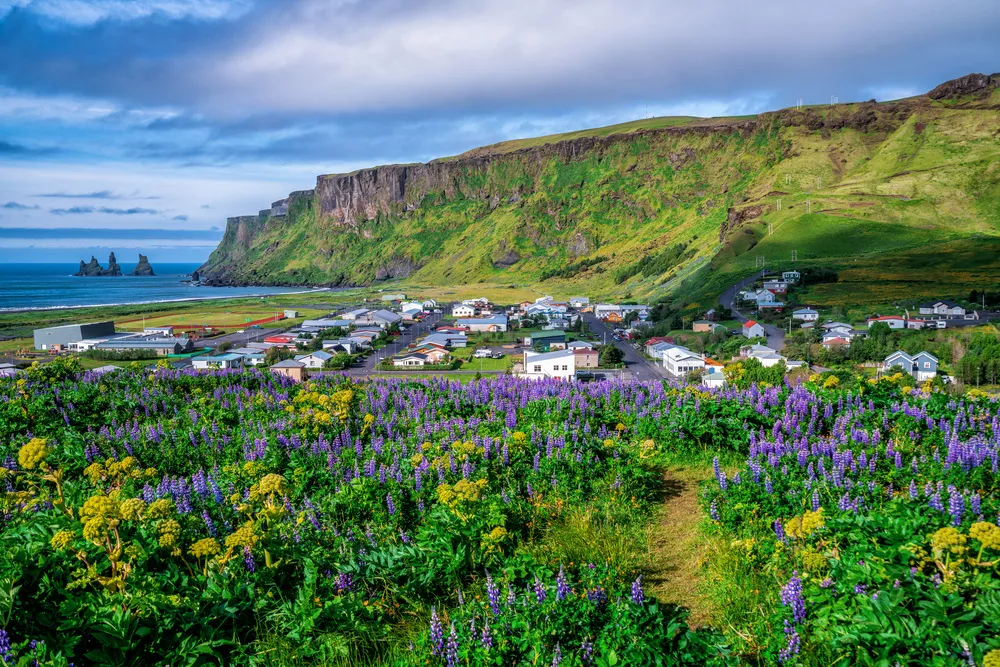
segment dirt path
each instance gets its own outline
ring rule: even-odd
[[[712,609],[708,599],[701,591],[702,568],[705,546],[698,527],[703,518],[698,499],[698,489],[700,482],[713,476],[711,468],[700,466],[672,465],[664,475],[665,499],[649,531],[649,550],[645,581],[660,601],[679,605],[690,609],[689,623],[693,626],[708,625],[712,619]]]

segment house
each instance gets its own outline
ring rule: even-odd
[[[816,310],[809,308],[800,308],[793,311],[792,316],[793,319],[799,320],[807,322],[812,322],[818,320],[819,314]]]
[[[927,328],[929,323],[922,319],[918,319],[910,318],[906,320],[906,329],[917,330]]]
[[[707,389],[719,389],[725,386],[727,382],[725,374],[721,372],[715,372],[711,373],[705,373],[701,378],[701,385]]]
[[[742,334],[747,338],[766,337],[765,331],[762,325],[753,320],[747,320],[742,327]]]
[[[647,345],[646,349],[648,355],[654,359],[662,361],[663,355],[666,351],[678,346],[673,343],[663,342],[659,342],[652,345]]]
[[[273,344],[277,346],[288,346],[294,344],[295,336],[290,334],[278,334],[264,337],[264,342]]]
[[[688,372],[705,368],[705,361],[704,357],[681,346],[676,346],[663,352],[663,366],[670,374],[676,377],[685,376]]]
[[[883,316],[868,318],[867,321],[868,328],[870,328],[877,323],[884,323],[891,329],[906,329],[906,318],[902,316],[891,315],[889,316]]]
[[[586,341],[573,341],[567,344],[567,349],[579,349],[583,348],[594,349],[594,344]]]
[[[842,348],[850,345],[850,340],[838,335],[834,335],[829,337],[824,337],[822,344],[824,348],[829,350],[837,348]]]
[[[788,287],[788,283],[782,280],[767,280],[763,282],[763,289],[769,291],[775,294],[783,294],[787,293]]]
[[[939,361],[936,357],[928,352],[924,351],[912,356],[901,350],[888,355],[883,364],[883,372],[889,372],[895,367],[901,367],[905,373],[909,374],[920,382],[932,379],[936,376]]]
[[[620,306],[611,304],[598,304],[593,307],[593,314],[599,319],[607,321],[621,321],[623,314]],[[611,315],[615,316],[614,320],[609,319]]]
[[[822,324],[819,327],[825,331],[840,331],[838,330],[848,331],[852,330],[851,325],[846,323],[833,321],[829,321]]]
[[[340,317],[340,319],[347,320],[352,322],[365,317],[370,311],[366,308],[359,308],[343,313]]]
[[[384,329],[390,327],[395,324],[399,324],[402,320],[402,316],[391,311],[379,309],[369,314],[370,321]]]
[[[539,353],[525,350],[521,377],[532,379],[546,379],[550,378],[566,380],[574,379],[576,372],[576,352],[572,350],[561,350],[553,352]]]
[[[452,309],[452,315],[457,318],[470,318],[476,316],[476,308],[470,305],[462,304],[457,304]]]
[[[697,320],[693,322],[692,329],[695,332],[712,332],[716,324],[708,320]]]
[[[149,337],[141,336],[127,337],[104,341],[94,346],[95,350],[117,351],[121,352],[132,351],[150,351],[159,356],[165,356],[190,352],[194,349],[193,342],[188,338],[178,338],[153,336]]]
[[[658,357],[654,352],[654,346],[661,343],[673,343],[673,338],[658,336],[656,337],[652,337],[647,340],[645,344],[645,351],[647,355],[656,358]]]
[[[174,337],[174,326],[163,326],[161,327],[144,327],[143,334],[146,335],[157,335],[163,337]]]
[[[941,300],[920,305],[919,310],[920,314],[925,315],[965,316],[966,309],[953,301],[947,300]]]
[[[589,306],[590,302],[589,297],[572,297],[568,300],[571,307],[577,309],[581,309]]]
[[[325,363],[334,357],[334,354],[324,350],[321,350],[306,354],[294,356],[294,360],[300,362],[308,369],[322,369]]]
[[[569,329],[571,325],[570,319],[560,316],[549,316],[546,324],[542,325],[542,330],[554,330],[565,331]]]
[[[296,381],[301,382],[307,377],[305,365],[301,362],[289,359],[278,362],[269,368],[271,372],[288,377]]]
[[[282,312],[285,319],[294,319],[298,317],[298,311],[293,309],[286,309]]]
[[[322,349],[335,352],[344,352],[348,354],[353,354],[359,351],[360,345],[363,341],[360,339],[347,337],[336,339],[322,341]]]
[[[796,284],[800,282],[801,278],[800,272],[796,271],[786,271],[782,273],[782,280],[787,283]]]
[[[508,324],[507,317],[501,314],[488,318],[457,319],[457,325],[467,327],[470,332],[503,332],[507,331]]]
[[[756,359],[764,368],[769,368],[787,360],[773,349],[767,346],[761,345],[753,345],[741,347],[741,355],[748,359]]]
[[[559,331],[544,331],[533,333],[525,339],[525,343],[531,346],[550,351],[555,350],[561,350],[566,348],[566,336],[565,332]]]
[[[444,362],[449,355],[449,352],[444,348],[434,345],[422,345],[415,348],[410,352],[423,355],[427,358],[427,363],[433,363],[435,364]]]
[[[192,366],[196,369],[200,370],[215,369],[239,369],[244,367],[244,355],[235,353],[228,353],[226,354],[211,356],[200,356],[192,359]]]
[[[115,326],[113,321],[99,322],[58,326],[34,330],[34,348],[40,350],[62,349],[69,345],[86,339],[113,336],[115,332]]]
[[[599,356],[597,350],[592,347],[573,347],[567,349],[575,354],[575,367],[578,369],[586,369],[597,368],[599,364]]]
[[[428,359],[427,355],[413,352],[409,352],[402,355],[398,356],[393,359],[393,365],[397,367],[402,367],[406,368],[411,367],[421,367],[428,363]]]
[[[347,328],[352,324],[353,320],[349,320],[344,318],[338,319],[322,319],[304,320],[300,326],[302,331],[317,332],[334,328]]]
[[[243,354],[243,360],[244,366],[250,365],[255,366],[262,366],[265,362],[265,354],[262,352],[257,351]]]

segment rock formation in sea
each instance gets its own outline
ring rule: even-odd
[[[134,271],[129,275],[134,276],[156,276],[150,264],[147,257],[145,255],[139,254],[139,261]]]
[[[79,271],[73,275],[89,277],[98,276],[122,276],[121,269],[116,260],[114,252],[110,252],[107,269],[103,268],[96,258],[93,255],[89,263],[80,260]]]

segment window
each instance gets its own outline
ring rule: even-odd
[[[930,362],[924,362],[924,368],[930,368],[931,365]]]
[[[534,365],[533,368],[533,372],[538,373],[542,372],[542,368],[541,365]]]
[[[562,369],[563,371],[567,371],[568,369],[568,365],[562,365]]]

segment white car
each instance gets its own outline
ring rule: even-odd
[[[479,348],[474,352],[473,358],[490,358],[492,354],[488,348]]]

